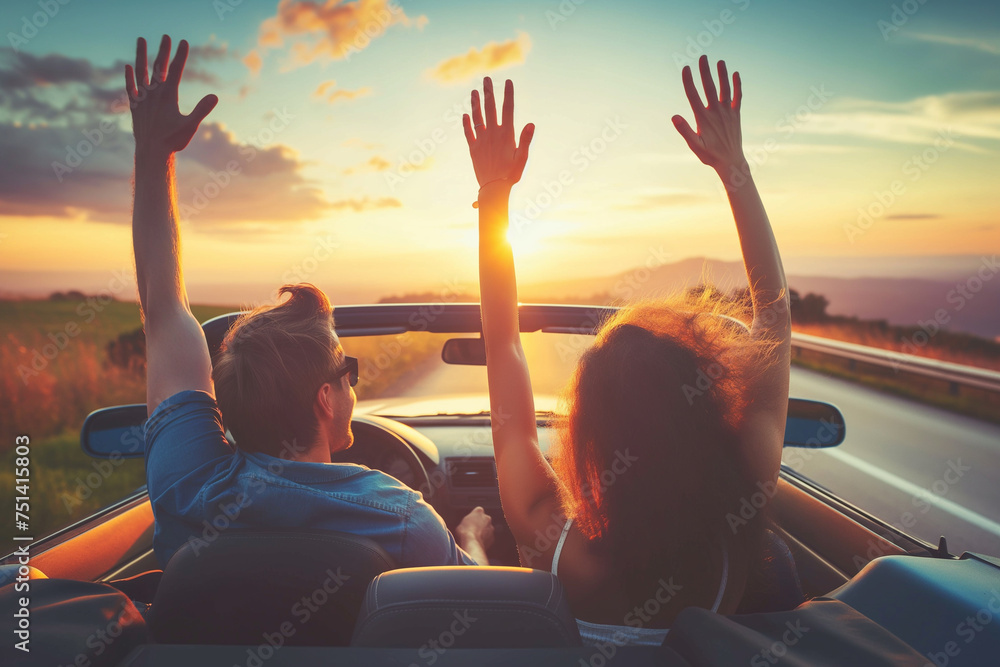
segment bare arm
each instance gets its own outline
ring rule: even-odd
[[[479,249],[481,306],[486,352],[493,438],[501,497],[505,516],[519,545],[534,544],[536,530],[544,528],[558,502],[558,483],[554,473],[539,449],[534,403],[528,369],[519,333],[516,280],[512,251],[506,236],[509,222],[508,202],[511,188],[520,178],[526,162],[534,125],[528,124],[522,131],[519,144],[515,146],[513,84],[507,80],[502,115],[502,124],[498,124],[492,82],[488,77],[484,81],[485,120],[477,91],[472,92],[473,115],[464,117],[465,131],[479,185]]]
[[[773,480],[777,477],[787,414],[791,331],[787,285],[779,253],[772,229],[743,153],[740,120],[742,86],[739,74],[734,72],[732,89],[724,61],[717,63],[721,89],[717,91],[707,57],[702,56],[699,65],[708,105],[703,104],[688,66],[683,71],[683,84],[697,123],[697,132],[680,116],[673,116],[674,125],[700,160],[715,169],[726,187],[736,224],[753,301],[753,319],[750,335],[778,341],[773,362],[747,389],[753,400],[745,417],[744,442],[757,480]]]
[[[147,341],[147,408],[150,415],[158,404],[174,393],[188,389],[199,389],[214,394],[211,376],[211,361],[202,329],[190,310],[180,264],[180,242],[174,180],[174,154],[187,146],[202,120],[219,101],[213,94],[203,98],[189,116],[181,115],[178,108],[178,88],[188,51],[188,43],[182,40],[168,71],[170,39],[164,35],[150,78],[147,71],[146,40],[138,39],[135,71],[126,64],[126,89],[130,102],[136,143],[134,204],[132,229],[137,282]]]
[[[490,564],[487,552],[494,542],[494,529],[491,518],[482,507],[476,507],[468,514],[456,528],[454,534],[459,546],[469,554],[479,565],[486,566]]]

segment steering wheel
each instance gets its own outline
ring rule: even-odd
[[[333,463],[356,463],[385,473],[395,478],[416,491],[423,492],[425,496],[429,497],[433,488],[425,467],[412,445],[405,436],[392,429],[390,420],[384,419],[375,420],[364,417],[353,417],[351,425],[355,440],[354,445],[348,449],[336,453],[332,458]]]

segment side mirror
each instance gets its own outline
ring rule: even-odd
[[[442,349],[442,359],[446,364],[486,366],[486,352],[484,338],[456,338],[447,340]]]
[[[845,421],[839,409],[830,404],[818,401],[790,398],[784,437],[784,446],[814,448],[835,447],[844,441],[846,433]]]
[[[81,431],[81,446],[84,452],[92,457],[101,459],[142,458],[144,454],[144,425],[147,418],[147,406],[142,403],[101,409],[93,412],[86,418]]]

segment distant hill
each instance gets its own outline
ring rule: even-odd
[[[927,268],[922,272],[916,258],[828,258],[788,261],[798,269],[788,275],[790,286],[801,293],[820,293],[830,301],[827,313],[869,319],[886,319],[890,324],[914,325],[934,317],[936,311],[943,310],[948,319],[947,328],[994,339],[1000,336],[1000,275],[982,282],[981,290],[967,298],[955,291],[958,284],[966,282],[982,260],[971,255],[955,258],[923,258]],[[524,301],[545,301],[619,303],[640,297],[667,293],[699,284],[705,278],[726,291],[747,286],[742,262],[714,260],[700,257],[686,259],[651,269],[643,267],[619,273],[520,285],[519,296]],[[0,271],[0,292],[3,296],[45,298],[54,290],[78,289],[90,294],[106,292],[112,273],[100,271],[82,272],[54,272]],[[440,286],[395,280],[387,275],[379,284],[346,279],[334,285],[320,284],[337,304],[373,303],[386,298],[394,300],[442,299]],[[225,284],[193,283],[188,287],[192,302],[245,304],[272,302],[277,283],[234,282]],[[449,300],[477,300],[475,277],[470,275],[448,296]],[[119,299],[135,299],[135,287],[131,283],[114,294]],[[565,266],[566,275],[583,274],[589,267]],[[840,272],[854,277],[833,277],[815,274]]]
[[[885,319],[891,324],[912,325],[933,319],[942,310],[948,329],[970,333],[991,339],[1000,338],[1000,275],[994,280],[980,281],[972,279],[972,284],[964,287],[964,293],[957,288],[967,280],[947,281],[884,277],[835,278],[823,276],[788,275],[789,286],[803,295],[810,292],[821,294],[829,300],[828,312],[833,315],[853,316],[862,319]],[[706,279],[725,291],[748,286],[742,263],[698,258],[690,258],[653,269],[639,268],[609,276],[526,285],[519,291],[522,300],[578,300],[583,297],[620,302],[643,296],[663,294],[695,285]],[[980,285],[980,291],[973,293],[972,288]]]

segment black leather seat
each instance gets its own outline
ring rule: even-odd
[[[162,643],[262,645],[337,646],[348,645],[365,591],[374,577],[396,566],[382,548],[367,538],[329,531],[259,531],[224,533],[207,546],[188,543],[175,553],[166,567],[146,619],[155,640]]]
[[[580,646],[580,639],[576,623],[558,579],[549,572],[513,567],[428,567],[396,570],[379,575],[370,584],[355,627],[352,645],[365,647],[416,648],[439,652],[449,648],[535,648]]]

